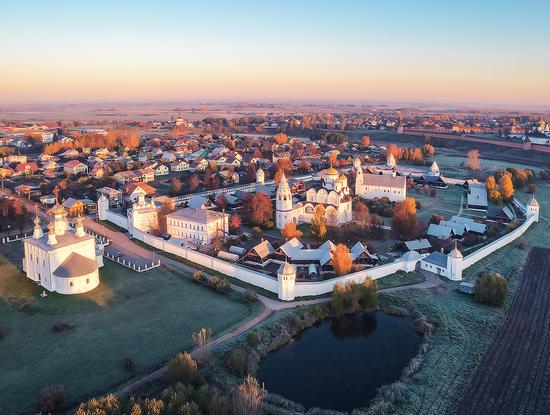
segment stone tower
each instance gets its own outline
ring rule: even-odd
[[[277,272],[278,282],[278,296],[280,300],[285,301],[290,301],[294,300],[295,296],[296,271],[296,267],[292,264],[285,262],[279,268]]]
[[[440,170],[436,161],[433,161],[433,162],[430,169],[430,174],[433,176],[439,176],[440,174]]]
[[[363,170],[360,160],[357,157],[354,162],[354,166],[356,175],[355,182],[355,187],[354,189],[356,197],[362,193],[362,187],[364,183]]]
[[[292,220],[292,195],[290,187],[286,178],[285,174],[283,173],[280,180],[277,190],[276,197],[276,225],[278,229],[281,229]]]
[[[539,221],[540,207],[537,201],[534,196],[532,198],[527,205],[526,215],[528,219],[529,218],[534,216],[534,221],[537,222]]]
[[[106,220],[106,216],[107,212],[109,209],[109,201],[106,196],[103,193],[99,198],[97,203],[98,207],[98,219],[101,220]]]
[[[265,180],[265,175],[264,171],[260,168],[256,171],[256,183],[259,184],[263,184]]]
[[[462,253],[458,250],[456,240],[455,242],[455,246],[453,250],[447,255],[447,262],[448,278],[452,280],[462,280],[463,257]]]

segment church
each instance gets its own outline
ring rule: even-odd
[[[356,175],[355,188],[355,195],[364,199],[384,198],[385,197],[394,202],[404,201],[406,197],[406,178],[403,176],[397,176],[393,171],[391,175],[379,174],[364,174],[360,159],[354,159],[354,167]]]
[[[352,198],[345,174],[340,175],[336,169],[331,167],[323,171],[322,180],[322,186],[318,189],[314,187],[309,188],[306,193],[306,201],[293,204],[291,190],[285,175],[283,174],[277,189],[276,198],[276,225],[278,229],[283,229],[288,223],[293,222],[297,224],[304,223],[311,223],[316,205],[323,205],[328,224],[334,226],[345,224],[352,221]]]
[[[69,230],[65,209],[58,202],[50,211],[55,219],[48,226],[48,233],[44,236],[38,215],[34,220],[35,226],[32,238],[24,239],[24,252],[23,269],[26,273],[27,277],[39,284],[49,291],[53,291],[62,294],[78,294],[88,292],[99,285],[99,267],[103,266],[103,255],[96,247],[95,237],[85,234],[82,216],[77,219],[75,232]]]

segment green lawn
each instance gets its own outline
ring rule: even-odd
[[[464,192],[461,186],[451,185],[446,189],[436,189],[436,196],[432,198],[429,194],[425,194],[422,188],[416,188],[408,192],[407,196],[411,197],[420,202],[421,207],[417,212],[417,216],[421,219],[427,222],[432,216],[434,214],[442,215],[447,219],[454,215],[458,214],[460,208],[461,198]],[[466,209],[463,213],[467,213]]]
[[[394,287],[411,285],[420,283],[425,281],[425,277],[421,274],[417,272],[403,273],[405,272],[398,272],[381,278],[375,279],[379,289],[391,288]]]
[[[108,391],[111,387],[136,375],[158,366],[178,352],[192,347],[191,334],[203,327],[210,327],[216,335],[243,321],[259,310],[257,305],[249,306],[240,301],[240,295],[223,296],[186,278],[162,268],[139,274],[108,261],[102,269],[100,286],[91,292],[83,295],[65,296],[53,293],[44,299],[39,296],[41,289],[27,278],[9,262],[0,256],[0,327],[5,334],[0,343],[0,413],[33,412],[40,389],[46,385],[61,384],[66,388],[70,404],[75,404],[91,396]],[[51,328],[59,321],[74,324],[74,329],[55,334]],[[135,372],[126,372],[121,364],[125,357],[131,357],[136,363]]]

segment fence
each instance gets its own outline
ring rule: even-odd
[[[109,253],[104,251],[104,257],[105,257],[112,261],[120,264],[137,272],[144,272],[149,270],[160,266],[160,260],[146,264],[140,265],[137,264],[125,259]]]
[[[33,232],[29,232],[25,233],[16,235],[2,237],[1,242],[3,244],[17,241],[25,239],[31,237],[33,234]]]

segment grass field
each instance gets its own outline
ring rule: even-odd
[[[411,285],[420,283],[425,281],[425,277],[421,274],[417,272],[403,273],[405,272],[399,272],[392,274],[376,280],[379,289],[391,288],[394,287]]]
[[[435,214],[441,215],[448,219],[453,215],[458,214],[461,202],[461,198],[464,192],[461,186],[451,185],[446,189],[436,189],[436,196],[432,197],[424,193],[423,189],[417,188],[408,192],[407,196],[415,199],[421,204],[421,208],[417,212],[417,216],[427,223],[434,213]]]
[[[100,287],[85,295],[65,296],[53,293],[44,299],[39,296],[41,289],[4,258],[0,256],[0,327],[5,335],[0,341],[0,413],[34,412],[37,396],[42,387],[54,384],[65,385],[70,404],[75,404],[90,396],[99,394],[139,373],[160,365],[179,351],[192,348],[191,334],[203,327],[211,327],[215,336],[258,312],[258,305],[249,306],[240,301],[240,296],[224,296],[162,268],[139,274],[108,261],[102,269]],[[133,372],[126,372],[121,363],[126,356],[135,359],[136,367]],[[74,325],[72,329],[56,333],[52,331],[54,324],[59,321]]]

